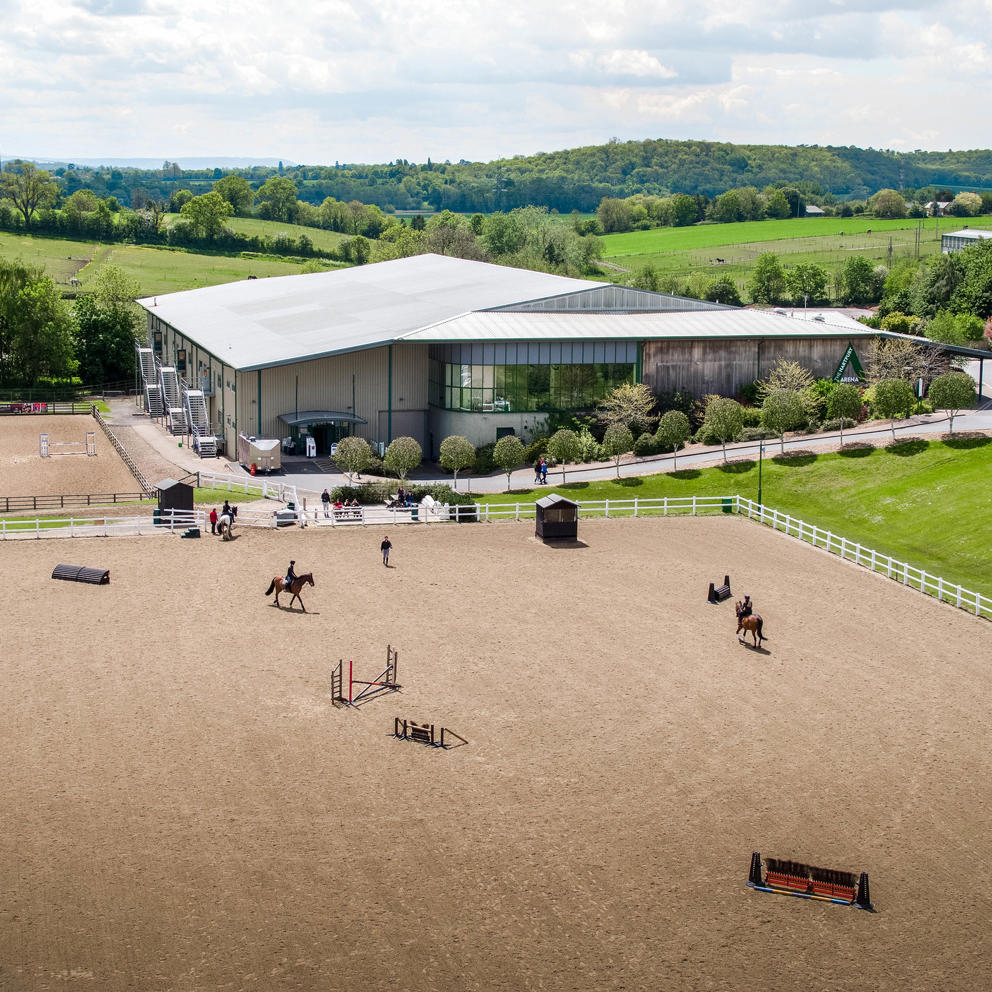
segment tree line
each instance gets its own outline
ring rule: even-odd
[[[519,206],[536,205],[564,212],[593,212],[604,197],[626,197],[639,193],[666,197],[678,192],[711,197],[736,188],[794,185],[804,180],[824,195],[863,200],[879,189],[938,187],[992,189],[992,151],[986,149],[940,152],[897,152],[869,147],[742,145],[717,142],[650,139],[603,144],[484,162],[413,163],[401,158],[388,163],[280,166],[232,170],[184,170],[174,162],[164,162],[161,169],[93,168],[65,164],[52,169],[66,196],[86,187],[102,198],[113,196],[123,205],[140,210],[148,200],[168,201],[175,190],[188,187],[196,196],[208,192],[219,179],[236,174],[258,191],[271,177],[287,178],[297,186],[300,200],[317,206],[329,197],[345,202],[358,200],[386,210],[507,211]]]
[[[0,386],[20,388],[55,387],[74,382],[91,386],[131,384],[135,371],[135,335],[142,323],[136,303],[139,286],[116,266],[104,266],[96,280],[96,289],[72,302],[64,299],[52,280],[40,268],[0,257]]]

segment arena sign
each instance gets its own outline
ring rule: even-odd
[[[832,378],[834,382],[857,383],[863,381],[864,375],[862,366],[853,346],[849,344]]]

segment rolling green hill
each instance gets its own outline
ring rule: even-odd
[[[250,275],[262,277],[300,273],[301,261],[290,261],[270,256],[225,256],[162,248],[117,244],[104,245],[62,239],[15,235],[0,232],[0,257],[19,258],[30,264],[39,265],[68,296],[87,291],[102,265],[114,263],[139,282],[142,295],[154,295],[245,279]],[[70,283],[70,279],[79,279],[79,284]]]

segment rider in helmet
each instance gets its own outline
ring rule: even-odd
[[[295,572],[294,568],[295,564],[295,560],[291,560],[284,580],[284,584],[286,589],[290,588],[292,584],[298,577]]]
[[[740,618],[742,619],[751,616],[753,612],[753,608],[750,596],[745,594],[741,607]]]

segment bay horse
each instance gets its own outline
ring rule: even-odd
[[[754,614],[742,617],[743,607],[742,602],[736,601],[736,611],[738,624],[736,633],[740,644],[746,644],[746,636],[749,631],[752,635],[755,648],[760,647],[761,641],[765,639],[762,632],[763,626],[763,621],[760,615]],[[741,631],[745,633],[741,638]]]
[[[307,612],[300,596],[303,587],[307,584],[314,587],[313,573],[305,573],[297,578],[287,587],[284,576],[274,576],[265,594],[266,596],[275,592],[275,605],[280,606],[278,597],[280,592],[288,591],[293,594],[288,608],[292,609],[293,600],[299,599],[302,611]]]

